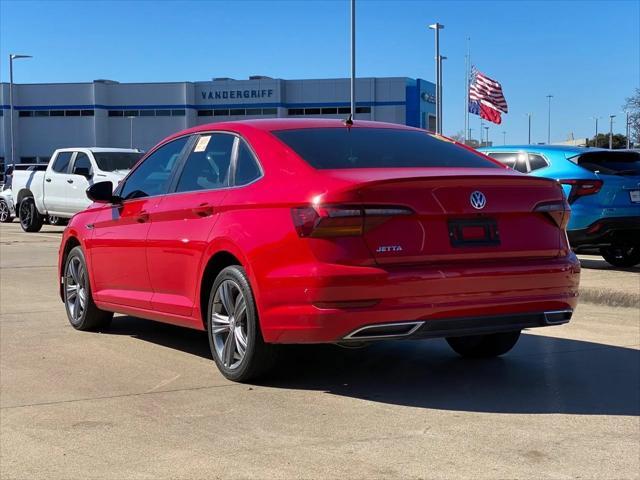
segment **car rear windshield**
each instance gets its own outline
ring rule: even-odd
[[[624,151],[620,152],[612,151],[597,151],[580,154],[569,159],[581,166],[593,172],[598,172],[603,174],[620,175],[640,175],[640,153],[632,151]]]
[[[412,130],[377,128],[344,128],[315,128],[272,131],[274,135],[290,147],[309,164],[316,169],[394,168],[399,167],[441,167],[502,168],[496,164],[473,152],[426,132]]]
[[[94,152],[94,156],[99,169],[103,171],[129,170],[136,164],[141,157],[143,153],[125,152]]]

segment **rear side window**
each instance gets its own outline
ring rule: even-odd
[[[528,157],[529,161],[530,171],[534,171],[545,167],[548,166],[548,165],[545,159],[541,155],[533,154],[529,154]]]
[[[176,188],[176,192],[183,192],[223,188],[229,185],[229,176],[233,146],[236,137],[232,135],[215,133],[200,135],[187,159]]]
[[[235,185],[239,186],[248,184],[260,177],[261,173],[258,163],[245,141],[241,139],[239,147],[235,177]]]
[[[528,167],[527,163],[528,159],[528,154],[525,152],[493,152],[486,154],[489,156],[497,160],[501,163],[513,169],[522,173],[528,173]]]
[[[390,168],[401,167],[455,167],[478,168],[501,168],[479,155],[448,141],[422,131],[395,129],[371,128],[344,128],[319,128],[273,131],[274,135],[290,147],[310,165],[318,169]]]
[[[598,172],[604,174],[625,176],[626,175],[640,175],[640,153],[632,151],[594,151],[581,154],[568,159],[593,172]]]
[[[73,152],[59,152],[52,166],[53,171],[60,173],[65,173],[67,172],[72,155]]]
[[[166,144],[157,149],[141,162],[138,166],[127,178],[119,194],[124,199],[128,199],[159,195],[167,193],[172,172],[189,138],[190,137],[182,137]]]

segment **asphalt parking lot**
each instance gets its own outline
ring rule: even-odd
[[[8,479],[61,478],[461,478],[640,478],[640,269],[614,270],[597,257],[583,257],[583,281],[586,302],[581,303],[570,325],[527,332],[509,355],[499,359],[476,361],[459,359],[442,340],[384,343],[362,350],[346,350],[335,347],[286,348],[279,372],[259,385],[231,384],[218,373],[210,357],[206,334],[119,315],[108,333],[77,333],[68,323],[56,290],[56,263],[61,227],[46,227],[38,234],[24,234],[17,223],[0,226],[0,477]]]

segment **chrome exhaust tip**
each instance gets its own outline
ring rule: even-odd
[[[557,325],[561,324],[568,323],[572,316],[574,310],[566,310],[550,311],[544,312],[544,317],[546,325]]]
[[[416,332],[424,323],[423,321],[417,321],[415,322],[400,322],[380,324],[371,325],[359,328],[342,338],[345,340],[354,341],[386,339],[407,337]]]

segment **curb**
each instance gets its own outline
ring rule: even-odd
[[[622,292],[610,289],[602,288],[585,287],[580,289],[579,294],[579,300],[583,302],[614,307],[627,307],[636,308],[640,307],[640,294]]]

